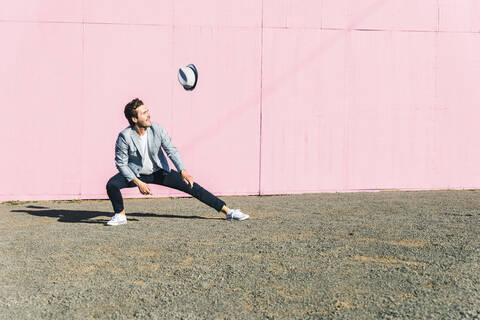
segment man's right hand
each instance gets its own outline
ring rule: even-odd
[[[148,185],[142,181],[137,178],[136,177],[133,181],[138,187],[139,190],[141,194],[146,195],[152,195],[152,194]]]

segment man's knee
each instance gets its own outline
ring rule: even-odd
[[[200,185],[195,182],[194,183],[193,187],[190,187],[189,183],[188,185],[187,183],[187,188],[189,192],[192,196],[198,197],[199,196],[205,191]]]
[[[106,185],[106,190],[108,191],[116,189],[118,189],[115,185],[111,180],[109,180]]]
[[[122,188],[121,184],[122,184],[120,180],[119,182],[119,178],[118,175],[114,176],[115,177],[110,178],[106,185],[107,192],[109,190],[121,189]]]

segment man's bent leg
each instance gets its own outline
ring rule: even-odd
[[[133,187],[136,185],[131,182],[130,183],[119,173],[110,179],[107,183],[106,187],[108,196],[112,204],[113,208],[115,214],[122,212],[124,208],[123,198],[120,189]]]
[[[163,170],[160,170],[154,173],[154,183],[158,184],[178,190],[182,191],[191,195],[205,204],[211,207],[220,212],[225,205],[225,202],[220,199],[212,194],[195,182],[192,189],[189,184],[185,183],[180,173],[174,170],[167,172]]]

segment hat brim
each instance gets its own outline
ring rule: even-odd
[[[196,65],[190,64],[187,67],[191,69],[193,72],[195,76],[195,80],[193,84],[194,85],[188,86],[190,85],[183,85],[184,89],[190,91],[194,89],[195,89],[196,86],[198,81],[198,72],[195,66]]]

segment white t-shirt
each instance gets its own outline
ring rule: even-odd
[[[153,168],[153,164],[148,149],[148,130],[141,136],[139,136],[140,144],[140,148],[142,148],[142,151],[145,156],[142,161],[142,169],[140,170],[140,174],[148,175],[153,173],[154,172]]]

